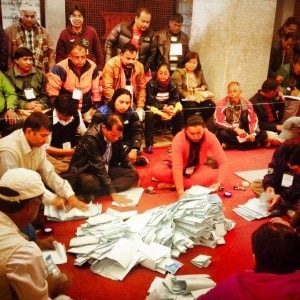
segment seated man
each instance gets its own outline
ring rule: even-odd
[[[253,232],[251,239],[253,255],[255,262],[255,266],[253,271],[248,270],[244,272],[235,274],[218,284],[204,295],[197,298],[197,300],[214,300],[218,299],[229,300],[238,300],[243,299],[247,300],[258,299],[270,299],[274,300],[293,299],[299,298],[300,292],[300,236],[290,228],[282,224],[264,223],[258,229]]]
[[[15,125],[18,121],[18,116],[16,112],[15,111],[17,107],[17,96],[15,90],[8,79],[6,78],[4,74],[0,71],[0,131],[2,135],[5,135],[8,128],[11,126]]]
[[[148,160],[143,156],[138,156],[141,152],[141,147],[143,135],[143,127],[138,115],[133,109],[131,105],[132,103],[132,95],[128,90],[123,88],[118,88],[114,93],[111,101],[107,104],[101,106],[96,113],[92,116],[92,122],[98,123],[103,123],[104,119],[108,117],[111,113],[117,114],[121,120],[123,124],[123,132],[122,134],[125,150],[128,154],[128,158],[130,162],[137,166],[143,166],[148,164]]]
[[[179,132],[174,138],[172,142],[172,161],[164,161],[153,167],[152,172],[155,179],[161,182],[157,188],[176,188],[179,197],[183,196],[184,190],[194,185],[198,185],[207,186],[213,189],[218,190],[225,181],[228,165],[225,153],[215,135],[206,129],[203,119],[197,115],[188,117],[186,128]]]
[[[289,98],[289,96],[298,97],[300,96],[300,54],[298,53],[293,56],[292,63],[282,64],[278,70],[277,70],[276,74],[282,78],[281,84],[281,88],[286,100],[284,113],[283,120],[284,121],[291,117],[295,116],[299,116],[300,112],[300,101]]]
[[[58,95],[67,93],[73,96],[71,98],[78,100],[78,108],[81,112],[84,120],[88,123],[90,122],[92,115],[95,111],[95,107],[98,107],[101,101],[101,96],[99,88],[99,81],[98,68],[94,62],[86,58],[87,54],[87,49],[79,42],[74,42],[71,46],[69,53],[69,57],[56,64],[47,75],[47,83],[46,88],[47,94],[52,102]]]
[[[70,94],[62,94],[54,99],[54,108],[46,113],[52,121],[53,125],[51,134],[49,138],[49,146],[46,150],[48,159],[54,166],[58,174],[67,170],[68,169],[68,165],[75,150],[79,137],[83,135],[87,130],[82,118],[80,111],[77,111],[78,101],[73,99]]]
[[[134,169],[130,163],[121,138],[123,129],[123,125],[119,117],[115,114],[111,114],[104,118],[103,123],[97,124],[91,124],[84,136],[80,140],[73,155],[67,175],[74,173],[75,178],[69,181],[72,183],[76,193],[86,200],[91,200],[95,196],[106,194],[110,194],[113,200],[120,203],[129,203],[132,201],[124,196],[119,195],[116,193],[129,189],[137,184],[139,179],[138,173]]]
[[[215,114],[216,135],[224,149],[235,148],[245,150],[258,147],[260,145],[266,145],[267,134],[264,130],[259,130],[257,116],[251,103],[247,100],[241,97],[242,91],[238,82],[230,82],[227,87],[227,97],[224,98],[217,103]]]
[[[249,100],[253,105],[254,110],[257,115],[258,120],[259,128],[267,132],[268,142],[274,145],[279,145],[280,143],[277,138],[282,129],[282,121],[284,110],[284,100],[281,93],[279,95],[279,84],[276,80],[272,78],[267,78],[262,85],[261,89]]]
[[[108,104],[111,100],[114,93],[118,88],[124,88],[128,89],[131,93],[133,98],[133,105],[137,112],[142,115],[143,113],[146,97],[146,83],[144,73],[144,68],[142,64],[137,59],[137,54],[138,50],[133,44],[127,43],[123,47],[119,55],[113,57],[109,59],[106,63],[104,67],[102,76],[103,92],[103,96],[105,104]]]
[[[263,180],[257,180],[251,183],[251,187],[254,193],[258,196],[263,192],[271,193],[275,195],[269,200],[268,210],[272,212],[275,208],[279,214],[287,214],[294,216],[295,212],[300,212],[300,136],[298,135],[297,137],[282,144],[274,153],[271,161],[268,166],[268,173],[264,176]],[[296,221],[292,218],[291,222]]]
[[[0,262],[1,274],[0,294],[2,299],[49,299],[63,293],[70,284],[65,274],[55,276],[52,274],[46,275],[42,252],[34,242],[29,242],[19,230],[26,226],[36,218],[42,199],[45,189],[44,185],[39,174],[34,171],[22,168],[15,168],[7,171],[0,179],[0,248],[1,258]]]
[[[20,47],[15,51],[14,56],[14,66],[8,70],[5,74],[15,89],[18,97],[17,106],[19,110],[20,114],[27,116],[34,111],[42,111],[50,108],[51,106],[45,91],[46,79],[44,73],[40,70],[36,69],[33,65],[33,52],[25,47]]]
[[[66,204],[67,210],[76,207],[83,210],[87,210],[87,205],[77,199],[73,190],[67,181],[62,179],[59,175],[57,175],[52,164],[47,160],[44,145],[46,143],[51,132],[52,123],[48,116],[40,112],[33,112],[24,122],[23,128],[15,131],[0,140],[0,158],[1,162],[0,167],[0,178],[8,169],[19,168],[26,168],[38,172],[41,176],[44,183],[48,187],[54,192],[52,192],[48,189],[43,198],[44,204],[52,204],[58,209],[64,209]]]

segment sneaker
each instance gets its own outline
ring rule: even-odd
[[[151,154],[153,153],[153,146],[152,145],[148,145],[147,147],[146,145],[145,151],[146,153]]]
[[[147,158],[143,156],[139,156],[138,158],[137,156],[136,162],[133,164],[136,166],[145,166],[149,164],[149,162]]]

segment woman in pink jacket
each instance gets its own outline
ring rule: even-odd
[[[186,127],[175,136],[172,142],[172,161],[164,161],[156,165],[152,171],[153,176],[159,181],[158,188],[175,188],[180,198],[185,190],[194,185],[199,185],[204,186],[218,190],[225,180],[228,167],[227,157],[215,135],[206,129],[203,119],[199,115],[195,115],[188,118]]]

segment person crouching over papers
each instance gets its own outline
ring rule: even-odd
[[[127,204],[133,202],[125,196],[116,194],[118,192],[125,191],[138,184],[139,176],[137,172],[131,164],[124,149],[122,138],[123,125],[119,117],[115,114],[112,114],[103,120],[103,123],[97,124],[93,121],[85,134],[78,143],[71,161],[68,172],[60,175],[64,177],[69,175],[69,181],[73,187],[77,196],[90,202],[95,197],[105,194],[111,195],[113,201],[120,203]],[[73,174],[75,178],[70,178]]]

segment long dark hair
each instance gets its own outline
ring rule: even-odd
[[[131,94],[127,89],[123,88],[120,88],[116,90],[113,95],[111,100],[108,105],[109,109],[109,111],[113,113],[119,113],[117,112],[116,112],[115,107],[115,103],[118,97],[124,94],[129,96],[131,100],[132,96]],[[129,112],[130,108],[130,106],[128,110]]]

